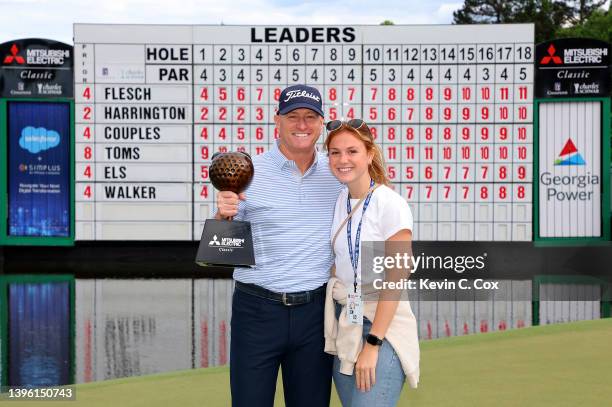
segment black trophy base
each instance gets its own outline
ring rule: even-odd
[[[255,261],[251,228],[251,223],[243,221],[233,221],[210,219],[206,219],[202,235],[196,257],[196,263],[201,266],[230,267],[250,267],[255,265]]]

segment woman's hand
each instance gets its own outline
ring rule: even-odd
[[[357,389],[364,392],[369,390],[374,386],[376,378],[375,373],[377,363],[379,348],[381,347],[365,343],[363,348],[359,355],[355,367],[356,383]]]

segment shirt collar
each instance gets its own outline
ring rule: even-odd
[[[291,165],[295,167],[295,163],[287,158],[282,152],[279,147],[279,140],[275,140],[275,141],[270,151],[270,156],[273,162],[281,169],[287,166]],[[313,164],[309,168],[304,175],[311,171],[316,170],[318,162],[321,157],[317,149],[314,150],[315,158]]]

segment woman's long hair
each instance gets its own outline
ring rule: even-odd
[[[326,139],[324,143],[326,150],[329,151],[329,145],[334,136],[343,131],[347,131],[353,134],[364,143],[367,153],[373,156],[372,162],[368,167],[369,174],[375,183],[388,186],[390,182],[387,176],[386,172],[381,148],[376,144],[369,128],[365,122],[357,129],[356,129],[342,121],[342,125],[336,129],[329,131]]]

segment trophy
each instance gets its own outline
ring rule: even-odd
[[[196,258],[196,263],[201,266],[242,267],[249,267],[255,265],[251,224],[245,221],[206,219]],[[218,191],[231,191],[238,194],[244,191],[250,183],[254,174],[254,168],[250,156],[243,152],[231,152],[227,153],[217,153],[213,155],[211,165],[209,169],[210,178],[213,185]]]

